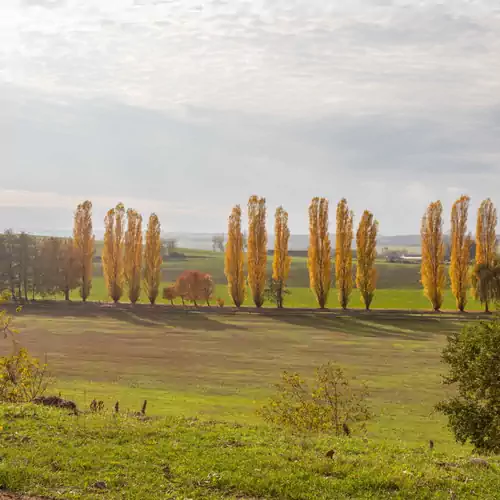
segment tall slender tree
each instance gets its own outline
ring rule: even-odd
[[[161,247],[161,226],[157,215],[153,213],[149,218],[146,236],[144,259],[144,286],[150,303],[154,305],[158,296],[161,279],[161,266],[162,262]]]
[[[104,242],[102,258],[104,277],[109,295],[116,304],[119,301],[123,293],[124,273],[124,241],[125,209],[123,204],[119,203],[115,208],[108,211],[104,221],[105,227]]]
[[[95,238],[93,233],[92,218],[92,203],[87,200],[77,206],[74,218],[73,243],[74,243],[77,255],[79,271],[80,294],[84,303],[89,296],[92,286],[93,262]]]
[[[328,199],[317,197],[312,199],[309,209],[309,233],[308,264],[310,287],[316,297],[320,308],[324,309],[327,303],[331,284],[331,246],[329,234]]]
[[[143,248],[142,221],[142,216],[132,208],[127,211],[127,231],[125,235],[125,281],[127,285],[129,299],[132,304],[136,303],[140,297],[141,285],[142,258]]]
[[[282,308],[283,304],[287,278],[290,270],[291,260],[288,254],[288,249],[290,234],[288,226],[288,214],[281,206],[277,208],[275,215],[275,238],[273,262],[273,273],[272,277],[276,291],[277,304],[278,308]]]
[[[474,296],[483,303],[485,307],[485,312],[489,312],[489,298],[487,294],[481,293],[488,288],[481,285],[480,281],[482,276],[489,276],[488,270],[495,268],[496,252],[496,239],[497,211],[492,201],[488,198],[482,202],[479,208],[477,216],[476,235],[476,247],[474,279]]]
[[[470,198],[464,195],[459,198],[453,205],[451,215],[451,260],[449,268],[449,272],[452,292],[456,300],[456,305],[459,310],[463,312],[467,303],[467,293],[470,282],[470,274],[469,270],[470,264],[470,250],[472,243],[471,235],[467,232],[468,210],[469,210]]]
[[[231,214],[228,221],[228,233],[227,242],[225,250],[225,273],[228,283],[229,293],[235,306],[239,308],[243,304],[245,297],[244,259],[243,246],[243,239],[241,218],[242,212],[240,206],[236,205],[232,210]]]
[[[439,311],[443,302],[443,294],[445,283],[444,249],[443,232],[442,205],[440,200],[430,204],[422,218],[421,231],[422,260],[421,267],[421,281],[423,285],[425,295],[430,301],[434,310]]]
[[[357,249],[356,283],[359,290],[366,309],[369,310],[374,296],[374,292],[376,287],[377,273],[375,266],[378,224],[371,212],[365,210],[360,221],[356,237]]]
[[[265,198],[260,198],[256,196],[251,196],[248,203],[248,220],[249,226],[247,258],[248,260],[248,281],[252,294],[254,304],[259,308],[263,305],[266,286],[267,245],[266,214],[266,203]]]
[[[352,253],[353,227],[353,213],[349,209],[346,199],[342,199],[337,205],[336,234],[336,247],[335,266],[336,284],[338,292],[338,297],[340,305],[345,310],[348,306],[353,284]]]

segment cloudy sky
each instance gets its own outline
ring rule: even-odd
[[[71,227],[72,210],[79,201],[88,198],[94,202],[97,229],[102,226],[104,211],[120,200],[146,214],[156,210],[166,231],[223,232],[232,204],[244,204],[251,193],[267,197],[270,213],[281,203],[289,212],[292,232],[307,232],[307,207],[312,196],[327,196],[333,203],[346,196],[357,216],[367,207],[377,215],[383,235],[417,233],[421,216],[428,202],[441,198],[448,213],[451,202],[463,192],[472,196],[474,209],[485,196],[500,204],[500,3],[496,0],[168,0],[0,0],[0,226],[32,231],[63,230]]]

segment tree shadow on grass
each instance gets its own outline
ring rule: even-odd
[[[318,315],[291,315],[277,315],[272,319],[304,328],[312,328],[332,332],[338,332],[356,336],[389,338],[390,339],[415,340],[419,341],[430,340],[435,334],[446,334],[461,328],[449,321],[442,321],[438,318],[416,318],[411,316],[392,319],[367,316],[363,318],[348,316]]]
[[[160,306],[151,306],[147,304],[138,304],[134,306],[127,304],[105,304],[91,303],[37,302],[23,307],[20,317],[25,314],[46,317],[103,319],[111,318],[145,328],[172,327],[187,330],[210,331],[217,331],[232,330],[243,331],[248,329],[240,325],[227,324],[217,320],[215,315],[208,314],[194,308],[176,309]],[[15,309],[10,303],[7,307],[13,314]]]
[[[215,331],[234,330],[242,331],[248,329],[239,325],[227,324],[219,321],[212,316],[193,310],[168,311],[160,310],[128,310],[112,309],[106,313],[108,317],[112,317],[117,320],[127,322],[137,326],[158,328],[167,326],[187,330]]]

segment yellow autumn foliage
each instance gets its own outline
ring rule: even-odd
[[[93,266],[93,262],[95,238],[93,233],[92,216],[92,203],[88,200],[78,205],[74,217],[73,242],[76,254],[78,273],[78,279],[80,283],[80,294],[83,301],[85,302],[89,296],[92,286]]]
[[[371,212],[365,210],[360,221],[356,237],[357,249],[356,283],[359,290],[366,309],[369,310],[374,296],[374,292],[376,287],[377,273],[375,266],[378,224]]]
[[[443,234],[442,204],[440,200],[430,204],[422,218],[421,233],[422,260],[421,265],[421,281],[424,288],[424,294],[430,301],[434,310],[439,311],[442,305],[444,297],[443,296],[445,281],[444,249]]]
[[[225,250],[225,275],[227,279],[229,292],[235,306],[239,307],[243,304],[245,297],[244,259],[243,246],[243,235],[241,229],[241,218],[242,212],[240,206],[238,205],[233,208],[228,221],[228,238]]]
[[[328,199],[316,197],[312,199],[309,209],[309,232],[308,265],[310,287],[317,299],[320,308],[325,308],[327,303],[331,284],[331,246],[329,232],[329,216],[328,212],[329,208]]]
[[[467,233],[468,212],[470,201],[469,196],[462,196],[452,205],[451,220],[451,260],[449,268],[449,272],[452,292],[456,300],[456,306],[460,311],[464,311],[467,303],[467,293],[470,283],[470,274],[469,270],[470,264],[470,251],[472,243],[471,235]]]
[[[260,198],[254,195],[249,198],[248,205],[248,240],[247,259],[248,281],[255,306],[259,308],[263,305],[266,286],[267,246],[266,213],[266,202],[265,198]]]

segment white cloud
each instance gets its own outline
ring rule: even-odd
[[[222,231],[229,208],[256,191],[268,197],[271,211],[282,202],[289,211],[293,231],[306,231],[307,204],[313,195],[326,195],[334,202],[346,195],[358,215],[365,207],[374,210],[384,233],[416,232],[426,203],[440,197],[447,206],[456,194],[452,186],[464,186],[475,200],[500,193],[500,71],[500,11],[497,0],[455,0],[447,2],[399,0],[273,0],[2,0],[0,7],[0,161],[5,168],[0,206],[31,207],[44,206],[68,210],[85,196],[104,209],[121,200],[144,211],[156,210],[177,217],[179,229]]]

